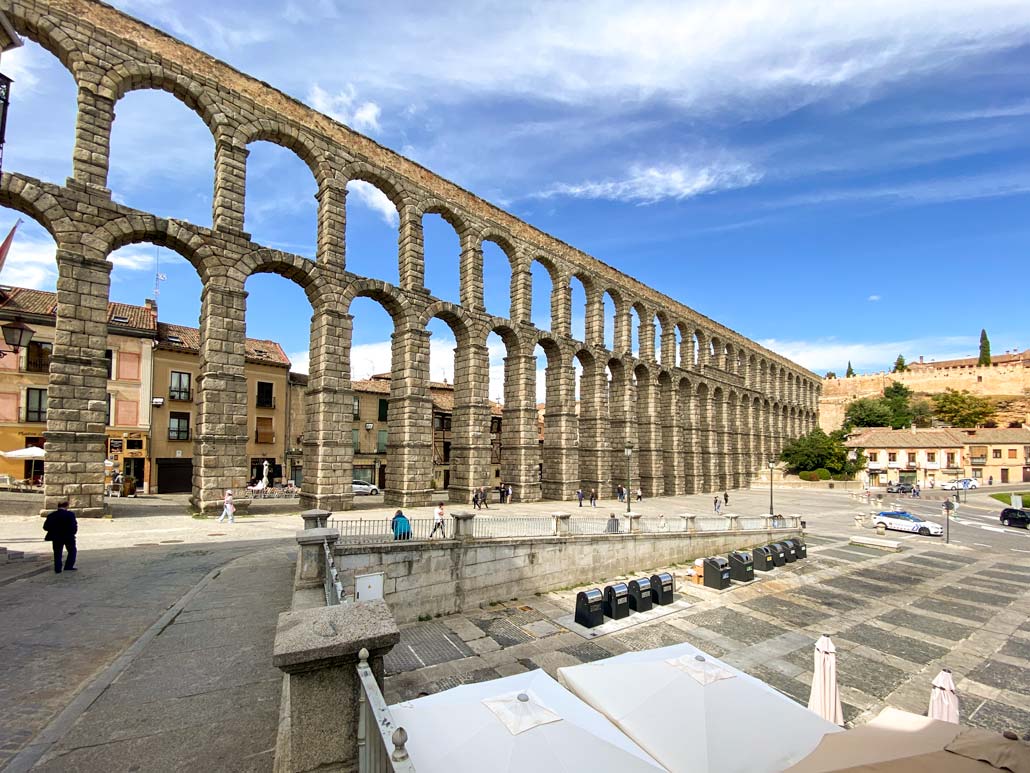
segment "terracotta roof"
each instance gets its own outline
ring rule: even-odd
[[[1000,444],[1015,444],[1030,445],[1030,428],[995,428],[957,429],[953,431],[962,435],[965,443]]]
[[[56,308],[57,298],[56,293],[32,289],[15,287],[0,292],[0,310],[15,314],[35,315],[56,317]],[[108,324],[112,326],[149,334],[155,334],[157,330],[156,312],[153,308],[114,302],[108,302]]]
[[[158,343],[156,348],[194,354],[200,352],[199,329],[165,323],[158,323],[157,328]],[[258,364],[289,367],[290,362],[280,345],[273,341],[247,338],[245,342],[245,355],[247,361]]]
[[[874,449],[887,448],[947,448],[963,446],[967,441],[960,431],[952,429],[915,429],[867,428],[853,432],[845,442],[845,447]]]
[[[971,357],[947,360],[908,363],[909,369],[922,370],[940,368],[971,367],[977,366],[978,357]],[[1022,362],[1025,366],[1030,367],[1030,349],[1021,352],[992,355],[991,360],[992,365],[1018,364]]]

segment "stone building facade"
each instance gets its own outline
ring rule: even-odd
[[[302,286],[313,309],[304,444],[303,504],[333,510],[349,508],[352,458],[350,364],[351,302],[359,296],[377,300],[393,319],[387,497],[399,506],[428,503],[432,473],[432,434],[427,323],[437,317],[451,327],[457,341],[452,426],[451,497],[465,500],[487,473],[490,456],[487,335],[495,331],[506,344],[502,476],[513,488],[515,500],[568,499],[578,487],[608,489],[610,479],[633,479],[649,496],[742,486],[759,463],[776,455],[786,440],[815,427],[820,380],[816,375],[544,232],[272,88],[145,24],[93,0],[0,0],[15,30],[53,54],[69,70],[79,89],[72,176],[61,186],[8,170],[0,182],[0,203],[31,217],[51,233],[57,244],[57,331],[51,369],[46,507],[68,496],[84,514],[101,512],[103,479],[92,472],[103,455],[104,351],[111,252],[127,244],[151,241],[177,251],[195,267],[203,284],[193,494],[198,509],[215,510],[225,488],[237,487],[248,477],[244,338],[247,276],[260,272],[278,273]],[[212,226],[167,219],[118,204],[107,189],[111,131],[118,100],[135,89],[164,89],[199,115],[215,138]],[[303,159],[318,185],[317,248],[313,256],[290,254],[255,243],[243,230],[248,144],[261,140],[282,145]],[[398,286],[348,273],[345,251],[348,181],[370,182],[388,197],[399,211]],[[422,218],[438,213],[456,230],[460,241],[460,304],[432,297],[424,286]],[[506,252],[512,271],[508,317],[487,316],[483,300],[483,243],[489,240]],[[552,281],[550,330],[530,324],[533,261],[546,268]],[[547,355],[544,448],[537,444],[534,347],[539,344]],[[571,282],[576,277],[586,288],[585,341],[571,338]],[[615,302],[614,347],[604,348],[604,295]],[[639,317],[639,352],[633,356],[631,322],[634,309]],[[583,367],[576,413],[574,359]]]

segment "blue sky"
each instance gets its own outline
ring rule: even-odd
[[[545,230],[815,371],[880,370],[901,353],[910,359],[974,354],[981,326],[987,329],[995,352],[1027,347],[1023,309],[1030,272],[1030,3],[1017,0],[822,3],[737,0],[694,2],[466,2],[447,5],[408,2],[121,0],[114,4],[300,99]],[[164,92],[132,92],[116,106],[110,186],[119,202],[210,225],[213,143],[201,120]],[[58,182],[69,176],[76,95],[69,75],[43,50],[30,43],[3,58],[3,70],[15,78],[4,168]],[[303,163],[284,149],[257,142],[248,159],[247,228],[259,242],[311,256],[315,238],[315,184]],[[158,296],[162,320],[196,325],[200,282],[190,266],[170,252],[137,244],[113,254],[112,297],[137,304],[153,293],[156,258],[167,277]],[[361,274],[396,280],[396,212],[374,188],[352,184],[348,205],[348,267]],[[280,341],[301,370],[305,366],[310,308],[300,290],[281,278],[261,275],[248,281],[248,334]],[[25,223],[4,272],[4,283],[54,288],[53,244],[39,226]],[[370,300],[355,306],[354,377],[389,368],[389,317]],[[440,220],[426,221],[427,285],[440,297],[457,299],[457,238]],[[503,314],[508,295],[507,270],[499,252],[486,255],[487,305]],[[447,327],[433,322],[432,378],[452,373]],[[534,270],[534,318],[546,328],[546,274]],[[498,396],[501,349],[494,340],[492,397]],[[576,289],[573,331],[582,329],[581,292]],[[17,215],[5,209],[0,220],[4,231]]]

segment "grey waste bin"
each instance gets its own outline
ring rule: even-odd
[[[576,597],[575,622],[580,625],[590,628],[603,624],[603,597],[601,591],[597,588],[579,592]]]
[[[652,609],[652,604],[651,583],[649,578],[639,578],[641,579],[631,580],[628,585],[629,593],[629,607],[632,611],[639,612],[644,612]]]
[[[754,578],[754,562],[751,554],[746,551],[736,551],[729,554],[728,558],[730,569],[730,579],[742,582],[751,582]]]
[[[724,589],[730,587],[730,568],[728,560],[720,556],[704,558],[703,564],[704,572],[704,586],[717,589]]]
[[[650,585],[653,603],[659,605],[667,605],[673,603],[674,587],[674,576],[670,573],[664,572],[650,576]]]
[[[626,584],[620,582],[605,587],[604,592],[604,614],[613,619],[621,619],[627,617],[630,611],[628,601],[628,588]]]
[[[785,563],[794,563],[797,559],[796,549],[789,540],[778,543],[782,548],[784,555]]]
[[[796,559],[800,560],[807,558],[807,547],[803,540],[799,538],[792,538],[786,541],[791,544],[795,551]]]
[[[772,552],[774,566],[781,567],[785,565],[786,562],[784,546],[780,543],[772,543],[767,546]]]
[[[773,569],[775,565],[774,560],[774,554],[772,549],[768,546],[755,547],[752,554],[753,558],[753,567],[755,571],[769,571]]]

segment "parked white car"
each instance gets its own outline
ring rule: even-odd
[[[882,524],[888,529],[917,533],[924,536],[941,536],[943,532],[943,527],[935,522],[927,521],[918,516],[906,511],[885,511],[877,514],[874,519],[874,525],[878,526]]]
[[[974,489],[979,488],[979,481],[974,478],[963,478],[945,482],[941,486],[941,490],[951,490]]]
[[[357,480],[352,480],[352,490],[355,495],[378,495],[380,492],[377,487],[365,481]]]

